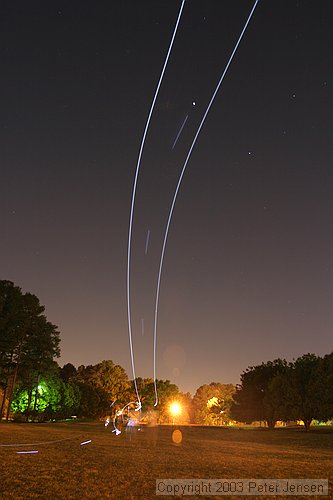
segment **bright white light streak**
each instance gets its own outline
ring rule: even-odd
[[[122,415],[123,415],[125,409],[132,405],[136,406],[137,407],[133,410],[136,411],[142,410],[141,409],[141,402],[129,402],[129,403],[125,405],[122,409],[117,411],[113,420],[113,424],[114,430],[113,428],[112,432],[115,432],[116,435],[120,435],[122,433],[121,432],[118,428],[116,422],[118,417]]]
[[[141,143],[137,162],[133,188],[131,204],[129,225],[127,259],[127,304],[128,330],[129,340],[132,371],[135,389],[138,402],[141,405],[136,379],[134,359],[132,336],[130,299],[130,270],[131,248],[133,218],[136,190],[138,177],[143,149],[151,118],[162,81],[172,48],[182,13],[185,2],[185,0],[182,0],[182,2],[176,23],[166,57],[158,83],[147,119]]]
[[[147,255],[149,242],[150,234],[150,229],[148,229],[147,234],[145,248],[145,255]]]
[[[18,454],[37,454],[38,452],[38,450],[32,450],[30,451],[21,451],[15,452]]]
[[[7,444],[0,444],[0,447],[25,447],[30,446],[45,445],[67,441],[71,440],[75,440],[77,438],[70,437],[72,438],[65,438],[57,440],[48,441],[32,443],[27,443]]]
[[[172,149],[173,150],[175,146],[178,141],[180,135],[185,125],[188,118],[188,116],[187,114],[180,129],[177,135],[173,144]]]
[[[88,444],[92,442],[92,440],[88,440],[86,441],[85,441],[81,443],[80,442],[80,446],[82,446]]]
[[[161,276],[167,239],[174,208],[182,180],[189,160],[199,135],[220,87],[236,52],[251,19],[259,0],[255,0],[254,4],[238,39],[229,59],[217,85],[200,123],[191,145],[183,166],[173,198],[168,218],[163,243],[159,268],[157,283],[154,322],[154,346],[153,350],[154,362],[154,373],[155,407],[158,403],[158,398],[156,382],[156,351],[157,329],[158,309],[160,288]]]

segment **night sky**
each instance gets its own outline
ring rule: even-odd
[[[170,230],[162,277],[158,329],[157,378],[168,378],[192,394],[198,386],[209,382],[238,383],[240,373],[248,366],[281,357],[289,360],[310,351],[320,355],[332,352],[333,235],[332,109],[333,95],[333,8],[331,0],[261,0],[207,119],[184,176]],[[62,1],[12,1],[0,6],[0,65],[1,69],[0,144],[0,205],[1,227],[0,250],[0,279],[7,279],[38,296],[50,321],[58,325],[61,333],[61,363],[94,364],[108,358],[123,366],[131,377],[126,305],[126,268],[129,213],[136,163],[144,126],[179,10],[181,0]],[[137,376],[153,376],[153,316],[158,264],[168,211],[183,163],[200,121],[254,2],[245,0],[188,0],[156,105],[143,156],[135,207],[131,267],[131,299],[134,352]],[[175,138],[188,117],[174,147]]]

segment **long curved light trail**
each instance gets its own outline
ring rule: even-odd
[[[133,217],[134,207],[138,176],[140,168],[142,154],[146,137],[154,108],[155,104],[163,78],[178,28],[185,2],[185,0],[182,0],[182,2],[173,33],[162,70],[154,96],[150,109],[144,131],[140,147],[137,163],[133,188],[131,204],[129,225],[127,259],[127,304],[128,330],[129,340],[132,371],[136,395],[138,400],[139,405],[141,405],[137,384],[135,370],[132,336],[131,316],[130,299],[130,270],[131,248]]]
[[[183,166],[178,182],[174,195],[169,214],[166,227],[163,243],[161,255],[158,275],[155,306],[154,325],[154,349],[153,347],[154,355],[154,379],[155,401],[154,407],[158,405],[158,398],[156,382],[156,351],[157,329],[158,308],[160,288],[161,276],[167,239],[170,225],[176,201],[181,183],[189,160],[199,135],[209,112],[221,85],[246,30],[255,10],[259,0],[255,0],[254,4],[238,39],[229,59],[217,85],[200,123],[191,145]]]

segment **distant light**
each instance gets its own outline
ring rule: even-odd
[[[193,106],[196,106],[196,102],[194,100],[192,103]]]
[[[179,403],[177,402],[173,402],[170,406],[170,412],[172,416],[176,416],[180,414],[181,412],[181,407]]]

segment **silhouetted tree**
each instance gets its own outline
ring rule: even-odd
[[[318,413],[317,417],[319,420],[326,421],[333,419],[333,352],[326,355],[321,359],[319,368],[317,378],[320,383],[320,389],[318,389]]]
[[[293,393],[293,400],[291,416],[295,419],[303,420],[306,430],[308,430],[313,419],[323,417],[324,402],[323,400],[325,379],[321,379],[322,369],[322,359],[314,354],[306,354],[296,359],[293,366],[290,383]]]
[[[101,387],[97,387],[87,382],[81,381],[76,381],[75,384],[78,388],[80,393],[80,399],[79,406],[77,412],[78,417],[94,418],[101,417],[107,415],[109,411],[110,407],[110,403],[109,396]]]
[[[76,379],[75,378],[77,375],[77,370],[73,364],[69,363],[66,363],[60,370],[60,376],[64,382],[68,382],[72,379]]]
[[[260,365],[248,368],[241,376],[241,384],[237,387],[235,395],[233,396],[234,402],[231,406],[231,414],[234,419],[242,422],[249,423],[256,421],[265,421],[269,428],[274,428],[277,418],[275,409],[265,403],[270,383],[278,375],[282,375],[288,370],[288,365],[285,360],[278,359],[266,362]]]

